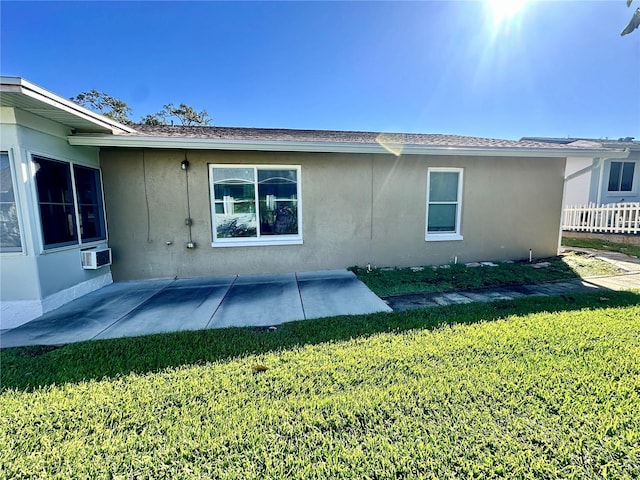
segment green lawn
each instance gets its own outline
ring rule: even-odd
[[[549,263],[545,268],[535,268],[528,262],[496,263],[498,266],[467,267],[463,264],[447,265],[443,268],[424,267],[420,270],[405,268],[382,269],[376,268],[370,271],[361,267],[352,267],[351,270],[373,291],[380,296],[385,296],[420,292],[431,293],[525,284],[592,276],[617,274],[622,272],[612,265],[582,253],[573,252],[560,256],[541,260],[533,263]]]
[[[31,348],[2,350],[2,392],[0,396],[0,478],[359,478],[638,478],[640,474],[640,295],[628,291],[561,298],[531,298],[517,301],[455,306],[400,313],[336,318],[286,324],[274,332],[254,329],[230,329],[75,344],[54,350]],[[261,374],[253,370],[257,364],[269,368]]]
[[[563,237],[561,242],[563,246],[594,249],[611,251],[623,253],[628,255],[640,258],[640,245],[636,245],[617,243],[594,239],[584,239]]]

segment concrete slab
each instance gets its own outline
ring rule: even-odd
[[[444,306],[451,305],[452,303],[446,296],[442,295],[436,295],[438,296],[433,296],[431,300],[437,304],[439,306]]]
[[[471,303],[474,301],[472,299],[466,296],[459,293],[453,292],[455,293],[448,293],[443,295],[452,303],[455,304],[466,304]]]
[[[352,315],[382,312],[391,312],[392,310],[387,304],[369,290],[352,272],[345,270],[332,270],[316,272],[301,272],[296,274],[305,317],[309,319],[343,315]]]
[[[115,338],[177,331],[205,329],[236,278],[232,277],[177,280],[120,319],[95,337],[97,339]]]
[[[304,315],[295,273],[268,275],[253,275],[239,276],[236,281],[230,288],[224,300],[213,316],[206,328],[217,328],[233,326],[267,326],[280,324],[286,322],[304,319]]]
[[[625,290],[629,289],[634,288],[631,276],[620,276],[616,277],[611,277],[601,278],[590,280],[594,283],[605,288],[608,288],[616,290]]]
[[[103,287],[40,317],[18,327],[4,332],[0,337],[0,347],[8,347],[30,345],[55,345],[88,340],[94,337],[128,313],[168,286],[173,280],[152,281],[116,283]]]

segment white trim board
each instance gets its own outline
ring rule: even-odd
[[[387,147],[372,143],[324,142],[223,140],[217,139],[172,137],[112,135],[89,135],[72,135],[67,137],[69,144],[77,146],[118,147],[180,149],[235,150],[306,152],[331,153],[369,153],[401,155],[426,155],[487,156],[494,157],[498,156],[540,158],[564,158],[572,156],[606,156],[610,158],[628,158],[629,149],[616,151],[596,149],[527,148],[461,147],[417,145],[413,144],[399,145],[392,151]]]

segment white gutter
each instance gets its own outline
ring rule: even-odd
[[[372,153],[401,155],[450,155],[532,157],[550,157],[565,158],[569,156],[601,156],[605,154],[610,158],[626,158],[629,154],[628,150],[577,149],[517,147],[474,147],[440,146],[412,144],[391,144],[385,145],[381,144],[350,142],[311,142],[276,140],[240,140],[174,137],[85,134],[66,137],[70,145],[80,146],[173,149],[239,150],[338,153]]]
[[[0,91],[10,93],[18,93],[34,99],[38,101],[92,123],[98,126],[112,131],[117,130],[129,133],[136,133],[135,129],[87,109],[71,101],[59,96],[20,77],[8,77],[0,76],[1,87]]]

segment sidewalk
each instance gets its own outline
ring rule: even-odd
[[[636,289],[640,290],[640,261],[637,265],[638,270],[632,273],[613,276],[584,278],[534,284],[443,293],[420,293],[383,297],[384,301],[395,311],[400,311],[445,305],[464,304],[475,302],[490,302],[498,300],[511,300],[528,296],[548,296],[569,295],[573,293],[584,293],[601,291],[604,296],[607,291],[616,291]]]
[[[510,300],[527,296],[545,296],[562,295],[600,291],[604,294],[609,290],[619,291],[623,290],[640,289],[640,259],[626,255],[622,253],[570,247],[563,247],[561,251],[576,251],[590,254],[598,259],[609,263],[628,273],[614,276],[593,277],[535,284],[444,293],[421,293],[383,297],[384,301],[395,311],[415,309],[443,305],[462,304],[474,302],[489,302],[497,300]]]
[[[561,252],[568,252],[572,251],[585,253],[593,255],[596,258],[611,264],[629,273],[640,272],[640,259],[627,255],[623,253],[573,247],[562,247]]]

